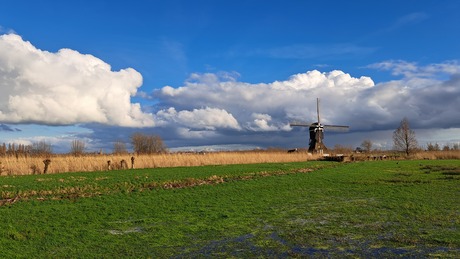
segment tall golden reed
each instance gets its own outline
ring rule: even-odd
[[[121,161],[124,160],[128,168],[131,168],[131,157],[134,157],[134,168],[145,168],[191,166],[213,165],[234,164],[243,164],[277,162],[297,162],[318,159],[318,156],[312,155],[305,152],[286,153],[281,151],[277,152],[212,152],[203,154],[201,153],[172,153],[149,155],[113,155],[109,154],[103,155],[80,156],[60,155],[54,155],[48,158],[51,160],[47,174],[70,172],[102,171],[106,170],[121,169]],[[43,161],[47,158],[33,157],[13,157],[0,157],[0,175],[20,175],[43,174],[45,165]],[[110,168],[108,162],[108,161],[110,161]]]
[[[305,152],[299,152],[289,153],[282,151],[249,151],[245,152],[212,152],[203,154],[201,153],[170,153],[150,155],[113,155],[109,154],[101,155],[87,155],[78,157],[67,155],[54,155],[50,157],[18,157],[12,156],[0,157],[0,175],[20,175],[43,174],[45,165],[43,161],[48,158],[51,160],[47,173],[50,174],[70,172],[77,172],[100,171],[121,169],[121,161],[125,160],[127,168],[131,168],[131,157],[134,157],[134,168],[181,167],[211,165],[238,164],[265,163],[299,162],[303,161],[320,159],[320,155],[312,155]],[[414,154],[409,157],[405,157],[401,156],[400,159],[460,159],[460,151],[456,150],[454,151],[422,151]],[[359,154],[366,159],[367,154]],[[107,162],[110,161],[110,169]]]

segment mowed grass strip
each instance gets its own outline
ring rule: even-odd
[[[66,175],[16,178],[4,178],[3,188],[25,193],[28,189],[51,190],[73,186],[85,186],[84,182],[101,187],[97,196],[41,200],[34,196],[0,207],[0,257],[179,257],[277,257],[288,256],[339,257],[356,256],[360,257],[393,256],[425,257],[429,256],[456,257],[460,255],[460,231],[459,176],[455,173],[460,167],[459,160],[444,161],[387,161],[341,164],[330,162],[315,162],[299,163],[159,169],[155,171],[137,171],[72,174],[73,179]],[[181,188],[137,188],[151,182],[165,183],[193,179],[208,179],[215,176],[230,179],[219,184],[192,185]],[[126,188],[125,183],[135,186],[135,189]]]

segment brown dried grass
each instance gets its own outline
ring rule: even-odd
[[[428,160],[426,159],[433,160],[452,159],[460,159],[460,150],[452,150],[448,151],[423,151],[416,153],[412,156],[415,159],[423,159]]]
[[[170,153],[150,155],[134,155],[135,159],[134,168],[146,168],[167,167],[215,165],[236,164],[267,163],[299,162],[303,161],[320,159],[320,155],[313,155],[303,152],[288,153],[284,151],[247,151],[243,152],[212,152],[204,154],[200,153]],[[0,157],[0,175],[20,175],[43,174],[44,169],[44,165],[43,161],[48,158],[51,160],[47,174],[73,172],[103,171],[108,170],[107,161],[111,161],[111,169],[121,169],[121,160],[125,160],[129,168],[131,167],[131,159],[132,155],[128,154],[124,155],[116,155],[107,154],[103,155],[88,155],[84,156],[54,155],[50,157],[17,157],[12,156]],[[436,160],[439,159],[460,159],[460,150],[453,150],[449,151],[421,151],[406,158],[403,154],[397,154],[389,152],[379,152],[378,156],[386,155],[398,159]],[[368,160],[369,154],[354,154],[355,161]]]
[[[297,162],[311,160],[315,160],[320,157],[303,152],[288,153],[283,151],[272,152],[256,151],[250,152],[213,152],[204,154],[196,153],[172,153],[149,155],[134,155],[135,161],[134,168],[145,168],[191,166],[237,164]],[[51,174],[69,172],[108,171],[108,165],[107,161],[111,161],[111,169],[121,169],[121,160],[125,160],[129,168],[131,168],[131,159],[132,155],[114,155],[109,154],[105,155],[89,155],[83,156],[55,155],[48,157],[51,161],[47,173]],[[0,157],[0,175],[20,175],[43,174],[45,157]]]
[[[369,153],[349,154],[345,154],[353,159],[350,161],[358,161],[381,160],[395,160],[393,159],[400,160],[437,160],[454,159],[452,160],[460,159],[460,150],[452,150],[448,151],[421,151],[413,153],[408,156],[403,152],[387,151],[374,151]]]

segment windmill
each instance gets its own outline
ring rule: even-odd
[[[325,125],[321,124],[320,119],[319,98],[317,98],[317,122],[309,124],[307,123],[298,123],[296,122],[290,123],[290,126],[309,127],[309,147],[308,151],[314,153],[318,153],[322,154],[324,150],[328,150],[327,149],[323,142],[324,134],[324,130],[326,129],[334,131],[348,131],[349,126],[332,125]]]

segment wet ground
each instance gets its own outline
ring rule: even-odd
[[[328,248],[316,248],[295,244],[291,244],[282,238],[275,232],[274,232],[264,239],[268,246],[260,245],[262,241],[252,234],[243,235],[235,238],[218,240],[210,242],[200,247],[197,246],[193,247],[185,248],[186,251],[175,256],[175,258],[217,257],[221,256],[226,257],[249,258],[247,257],[280,258],[301,257],[314,258],[392,258],[396,257],[401,258],[425,258],[429,257],[452,258],[460,258],[460,249],[439,246],[435,247],[414,246],[408,247],[377,247],[369,241],[355,240],[334,240],[328,240]]]

